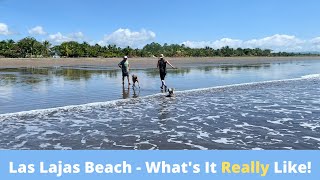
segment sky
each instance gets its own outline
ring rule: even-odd
[[[53,44],[59,44],[63,42],[72,40],[81,42],[85,41],[91,44],[97,43],[101,45],[115,44],[122,47],[129,46],[139,49],[149,42],[184,44],[190,47],[196,48],[208,46],[215,48],[220,48],[224,46],[248,48],[267,48],[276,51],[301,52],[310,51],[320,51],[320,9],[320,0],[200,0],[159,0],[155,1],[147,0],[55,0],[30,0],[26,1],[18,0],[0,0],[0,40],[12,39],[18,40],[28,36],[34,37],[40,41],[48,40]]]

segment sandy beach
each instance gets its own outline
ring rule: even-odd
[[[121,58],[56,58],[58,59],[50,58],[24,59],[20,59],[0,58],[0,68],[10,68],[33,67],[56,67],[67,66],[100,67],[108,68],[113,69],[118,69],[117,65],[121,60]],[[174,66],[178,67],[189,67],[212,66],[218,66],[224,64],[237,64],[241,65],[248,64],[257,64],[275,62],[291,61],[308,60],[320,60],[320,56],[316,57],[213,57],[199,58],[193,57],[175,58],[167,57],[166,60],[169,60]],[[129,58],[131,69],[143,69],[154,68],[156,67],[157,59],[155,58]]]

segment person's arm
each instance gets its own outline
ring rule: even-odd
[[[159,68],[159,59],[157,63],[157,68]]]
[[[177,69],[168,61],[165,62],[168,63],[173,69]]]
[[[119,68],[122,68],[122,62],[121,62],[118,64]]]

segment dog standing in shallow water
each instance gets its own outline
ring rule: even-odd
[[[132,77],[133,86],[131,87],[135,88],[136,87],[135,84],[137,82],[139,89],[140,87],[139,81],[137,75],[133,74]]]
[[[169,88],[168,90],[169,94],[165,97],[174,97],[175,96],[174,93],[174,89],[173,88]]]

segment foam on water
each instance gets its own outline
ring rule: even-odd
[[[0,115],[0,149],[204,149],[318,149],[320,145],[320,101],[320,85],[319,76],[312,75],[299,78],[291,79],[231,85],[176,92],[176,98],[164,98],[163,93],[134,99],[119,100],[78,105],[6,114]]]
[[[311,75],[307,75],[300,77],[305,79],[316,78],[320,78],[320,74],[309,74]]]
[[[118,103],[123,103],[131,101],[133,101],[136,99],[118,99],[120,100],[115,100],[103,102],[98,102],[79,105],[72,105],[60,107],[55,108],[41,109],[11,113],[0,114],[0,120],[1,120],[6,117],[15,116],[32,115],[39,114],[41,113],[46,114],[59,111],[78,110],[80,110],[97,107],[111,105],[109,106],[115,105]],[[206,88],[192,89],[193,90],[178,91],[174,92],[177,94],[193,92],[198,92],[211,90],[216,89],[224,89],[236,87],[249,86],[253,86],[271,83],[279,83],[284,82],[301,80],[314,79],[318,79],[320,78],[320,74],[309,74],[311,75],[306,75],[299,78],[287,79],[281,80],[265,81],[259,82],[245,83],[228,85],[222,86],[218,86]],[[155,97],[163,95],[164,94],[160,93],[157,94],[145,96],[139,98],[148,98]]]

